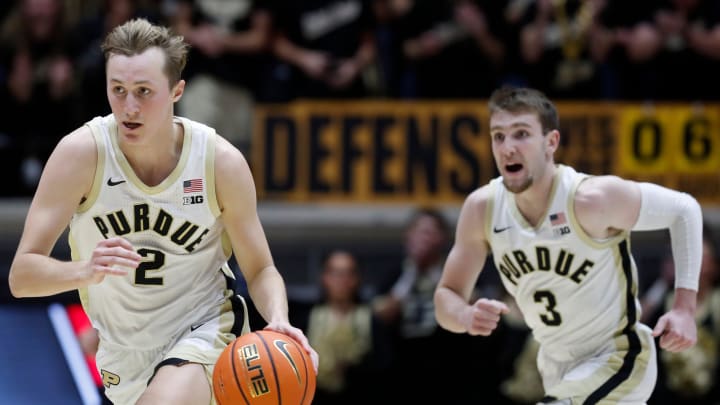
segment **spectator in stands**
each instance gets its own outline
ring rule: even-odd
[[[402,83],[399,95],[404,98],[432,99],[443,98],[484,98],[497,86],[505,60],[506,49],[503,40],[506,36],[503,14],[507,1],[486,2],[473,0],[388,0],[388,9],[394,20],[393,25],[402,57],[395,58],[399,66],[398,80]]]
[[[300,98],[361,98],[371,94],[371,90],[365,80],[365,73],[376,60],[376,46],[374,36],[374,18],[371,0],[317,0],[312,2],[290,1],[280,2],[274,12],[276,19],[276,35],[273,45],[274,52],[279,62],[273,69],[273,78],[276,85],[284,86],[288,89],[286,94],[275,94],[271,98],[285,100]]]
[[[432,299],[432,293],[439,278],[449,242],[449,229],[447,221],[442,213],[432,208],[422,208],[413,213],[404,233],[404,243],[405,255],[400,267],[391,271],[397,277],[388,294],[381,294],[374,299],[375,312],[387,323],[398,322],[404,337],[431,335],[436,329]],[[381,285],[380,290],[386,290]]]
[[[657,67],[657,60],[662,48],[662,37],[654,22],[654,14],[658,4],[653,0],[640,0],[629,2],[621,0],[608,0],[606,6],[600,11],[592,28],[589,44],[590,51],[599,71],[603,97],[611,99],[639,100],[658,99],[662,93],[662,87],[668,84],[662,82]]]
[[[402,47],[399,35],[398,3],[411,3],[406,0],[373,0],[373,15],[375,19],[375,27],[374,31],[376,51],[376,75],[375,91],[379,96],[394,99],[400,98],[404,91],[405,86],[402,81],[404,64],[403,63]]]
[[[450,371],[459,366],[460,359],[473,356],[477,347],[470,344],[475,340],[466,335],[453,334],[438,327],[434,313],[433,293],[437,285],[450,241],[449,224],[442,212],[434,208],[420,208],[411,214],[404,235],[404,257],[398,269],[390,269],[391,274],[399,274],[389,291],[380,290],[380,294],[373,299],[373,308],[378,317],[393,329],[396,339],[397,365],[404,378],[397,382],[396,390],[402,394],[402,398],[390,403],[432,403],[453,404],[469,395],[478,395],[478,391],[468,392],[457,389],[465,384],[460,381],[469,373],[457,373]],[[468,386],[481,387],[483,383],[478,381]],[[470,373],[475,380],[478,374]]]
[[[0,34],[0,76],[3,80],[0,89],[0,106],[4,112],[0,132],[6,134],[8,143],[3,161],[8,184],[0,189],[0,194],[7,193],[30,195],[35,188],[45,161],[58,140],[77,124],[75,73],[68,41],[68,32],[64,16],[63,2],[59,0],[20,0],[4,22]],[[12,184],[19,179],[19,184]]]
[[[192,46],[188,61],[186,95],[178,102],[178,110],[189,118],[208,123],[245,153],[249,153],[252,128],[252,111],[260,90],[261,74],[267,62],[272,20],[271,15],[262,0],[215,1],[211,0],[175,0],[176,6],[168,17],[173,27]]]
[[[363,405],[376,402],[378,393],[387,391],[393,388],[388,385],[383,386],[390,377],[389,372],[393,357],[389,332],[383,323],[376,318],[369,304],[360,297],[360,290],[362,285],[361,270],[356,256],[348,250],[336,249],[329,252],[322,262],[321,285],[321,300],[311,307],[305,325],[298,323],[305,330],[311,345],[318,351],[320,362],[317,380],[317,389],[313,401],[313,405],[331,405],[335,404],[352,405]]]
[[[597,98],[601,93],[597,69],[589,51],[590,33],[597,15],[605,4],[602,0],[559,0],[537,0],[529,10],[530,22],[523,27],[520,36],[520,50],[522,60],[526,66],[526,73],[530,85],[540,89],[551,97],[560,98]]]
[[[703,253],[699,286],[697,298],[696,322],[698,326],[697,344],[684,352],[674,353],[663,351],[658,354],[658,385],[648,405],[669,405],[673,404],[694,405],[714,404],[720,402],[720,346],[720,287],[717,282],[720,278],[720,257],[718,253],[718,241],[710,225],[706,223],[703,230]],[[643,297],[643,315],[652,323],[672,305],[673,294],[674,272],[672,258],[668,257],[664,262],[664,272]]]
[[[662,51],[655,68],[660,70],[661,78],[661,97],[665,99],[684,101],[707,100],[720,100],[720,86],[715,78],[720,67],[720,2],[713,0],[663,0],[660,4],[654,16],[655,25],[662,38]]]

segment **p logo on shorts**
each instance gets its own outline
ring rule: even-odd
[[[116,374],[103,369],[100,369],[101,373],[103,385],[107,388],[108,388],[112,385],[118,385],[120,382],[120,376]]]

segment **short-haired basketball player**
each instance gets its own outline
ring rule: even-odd
[[[689,195],[653,184],[630,181],[614,176],[589,176],[554,161],[554,154],[561,140],[556,107],[541,93],[533,89],[504,87],[494,91],[489,101],[492,150],[500,176],[470,194],[464,202],[458,221],[455,241],[435,293],[436,315],[441,326],[459,333],[487,336],[494,330],[502,313],[509,309],[502,303],[488,298],[470,302],[470,294],[488,254],[492,254],[494,263],[506,288],[514,297],[540,346],[538,364],[546,394],[545,403],[570,404],[644,404],[654,389],[657,374],[654,337],[660,336],[659,346],[672,352],[686,349],[696,342],[695,306],[702,250],[702,211],[696,200]],[[660,318],[653,330],[639,322],[638,278],[630,247],[630,232],[634,230],[652,230],[669,228],[676,271],[675,300],[672,309]]]
[[[317,370],[317,355],[300,329],[289,324],[285,284],[274,264],[257,212],[254,183],[246,160],[237,149],[208,126],[174,115],[174,104],[183,94],[185,83],[180,77],[186,61],[187,47],[182,38],[164,28],[140,19],[126,22],[109,33],[102,46],[106,59],[107,95],[113,114],[93,119],[62,139],[49,159],[31,204],[9,278],[11,290],[16,297],[45,296],[78,289],[84,307],[101,339],[96,359],[109,398],[116,404],[213,404],[211,384],[212,367],[225,345],[249,328],[244,301],[232,292],[234,278],[227,261],[234,252],[253,301],[270,329],[295,337],[312,356]],[[72,261],[60,261],[49,256],[54,245],[68,224]]]

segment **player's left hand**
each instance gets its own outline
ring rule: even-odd
[[[308,340],[301,329],[294,327],[287,323],[271,322],[263,329],[270,330],[290,336],[294,339],[310,354],[315,372],[317,375],[319,364],[319,355],[310,345]]]
[[[660,347],[671,352],[680,352],[693,346],[697,340],[697,329],[694,317],[691,312],[673,309],[660,317],[653,331],[653,336],[657,337],[660,336]]]

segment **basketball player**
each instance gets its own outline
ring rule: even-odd
[[[533,89],[504,87],[495,91],[489,101],[492,150],[500,176],[470,194],[461,208],[454,242],[435,293],[436,315],[441,326],[457,333],[488,335],[496,328],[500,316],[509,310],[502,302],[483,298],[470,303],[470,294],[487,256],[490,252],[505,287],[514,297],[539,344],[538,365],[546,395],[543,403],[572,404],[644,404],[653,391],[657,374],[654,339],[658,335],[660,347],[673,352],[690,348],[696,341],[695,311],[702,246],[702,211],[696,200],[689,195],[652,184],[629,181],[613,176],[589,176],[554,161],[554,153],[561,142],[556,107],[541,93]],[[675,300],[672,309],[661,317],[653,330],[638,322],[639,310],[637,272],[630,248],[630,231],[669,229],[676,268]]]
[[[144,20],[130,20],[109,33],[102,46],[106,59],[107,95],[113,114],[93,119],[63,138],[49,158],[31,205],[9,277],[11,291],[15,297],[46,296],[78,288],[84,308],[101,336],[97,360],[108,398],[117,404],[213,404],[211,385],[212,367],[224,347],[239,334],[248,331],[247,310],[243,300],[232,293],[233,275],[227,262],[233,251],[253,299],[268,328],[294,337],[311,354],[317,371],[317,355],[300,329],[289,324],[285,285],[274,263],[257,213],[254,183],[246,160],[238,150],[208,126],[173,115],[173,107],[183,94],[185,83],[180,77],[186,61],[187,46],[180,37]],[[65,262],[49,257],[54,245],[68,224],[72,261]]]

